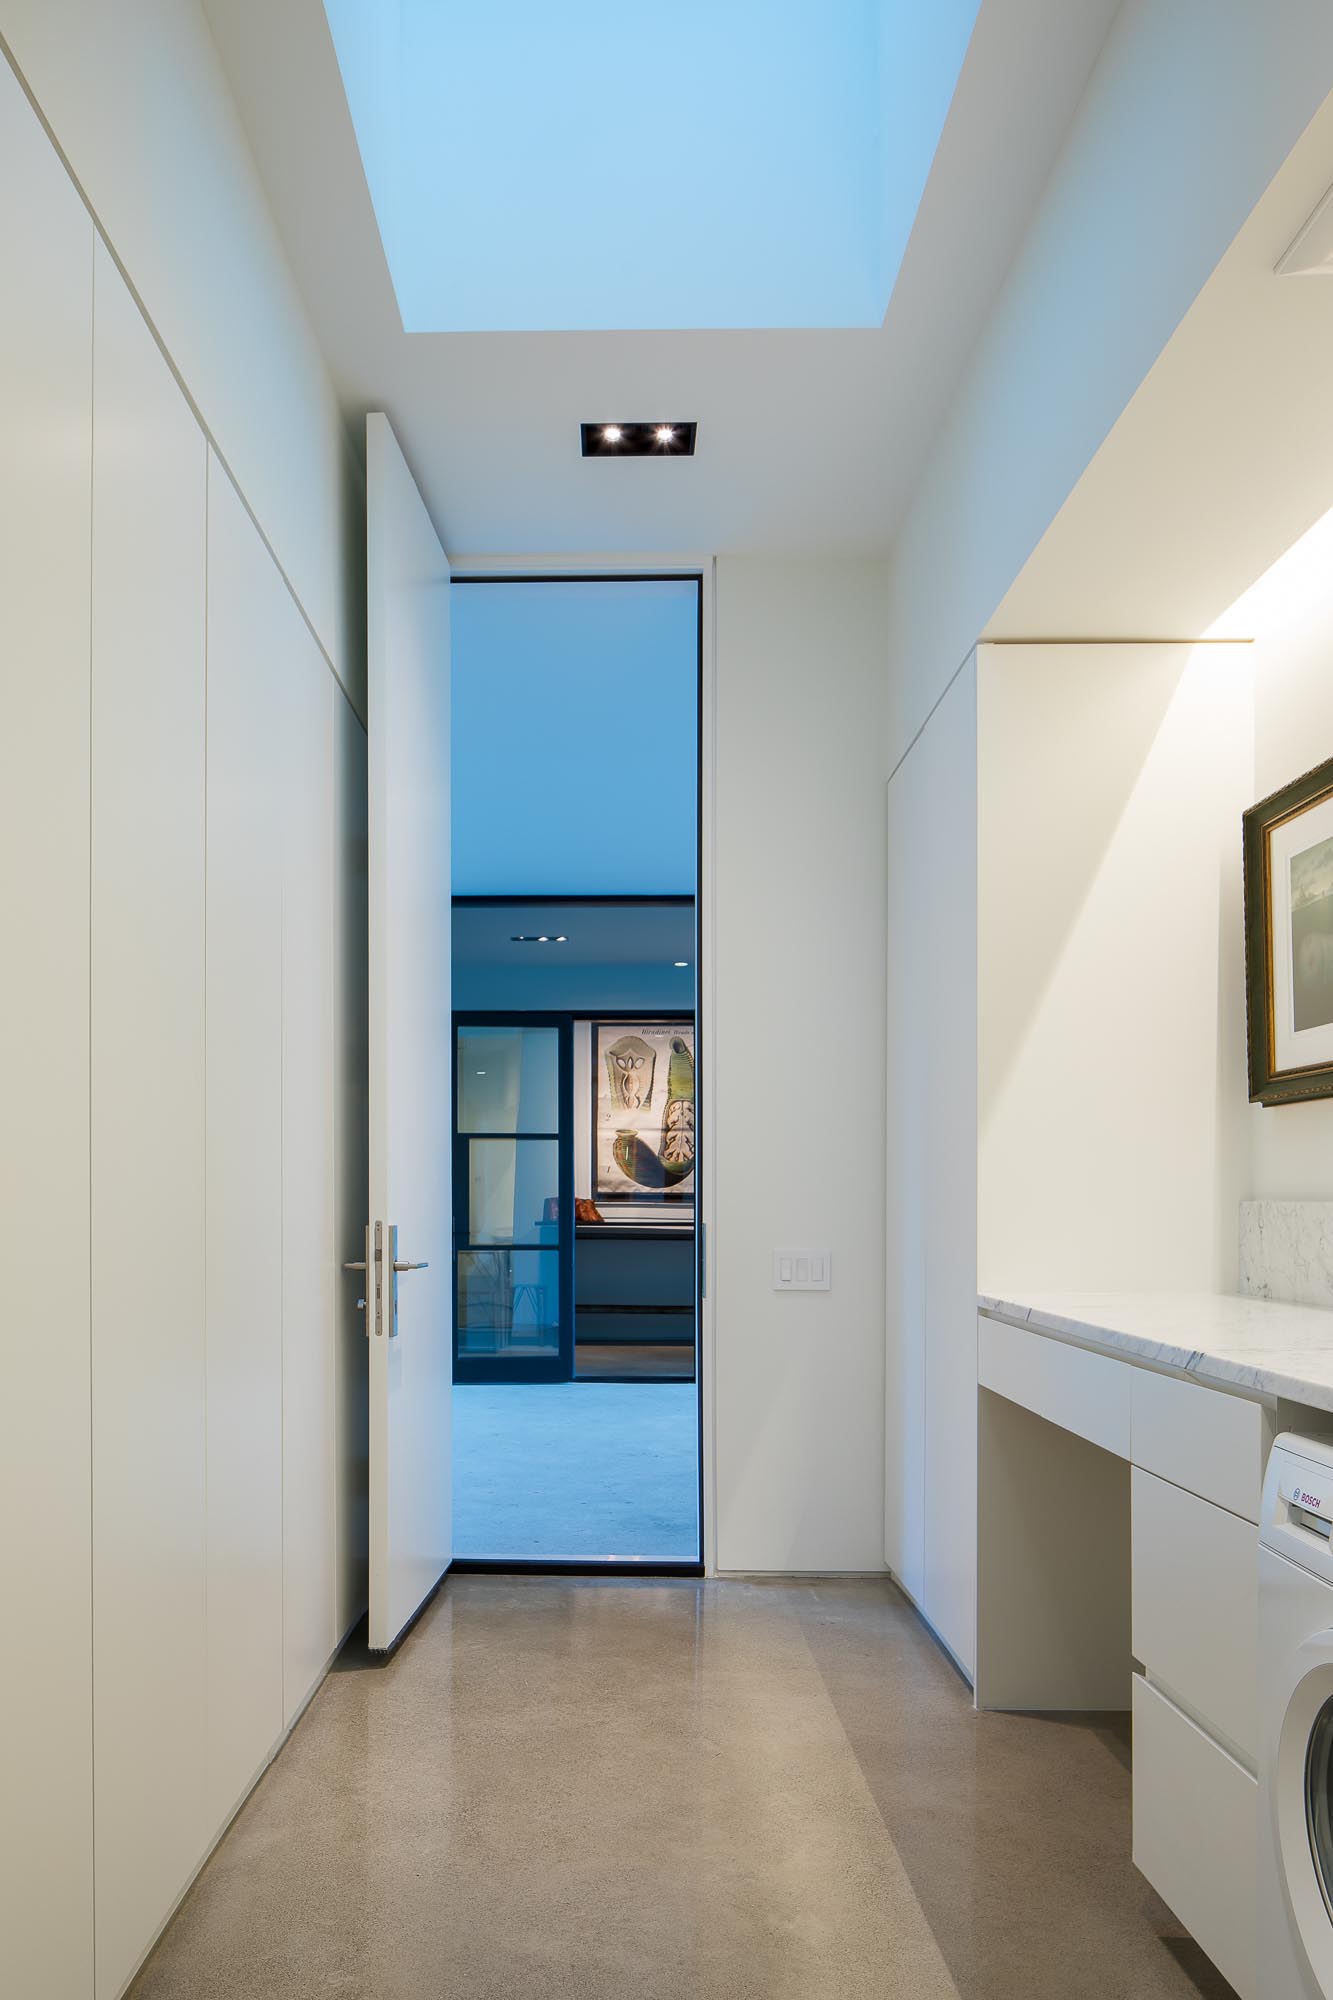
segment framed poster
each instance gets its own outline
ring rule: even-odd
[[[695,1031],[692,1019],[592,1023],[592,1183],[593,1199],[644,1204],[693,1206],[695,1183]]]
[[[1269,1105],[1333,1095],[1333,758],[1258,804],[1244,815],[1245,913],[1250,1100]]]

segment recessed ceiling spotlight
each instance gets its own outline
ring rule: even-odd
[[[695,422],[653,422],[584,423],[580,426],[582,455],[586,457],[611,456],[618,458],[641,456],[695,456],[697,426]]]

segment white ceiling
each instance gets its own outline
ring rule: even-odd
[[[1074,489],[986,629],[989,638],[1196,638],[1204,635],[1248,589],[1333,503],[1333,277],[1278,277],[1273,268],[1333,181],[1333,101],[1331,97],[1312,120]],[[1256,595],[1223,628],[1228,636],[1255,636]]]
[[[204,0],[285,243],[350,422],[372,407],[388,411],[447,547],[456,553],[733,551],[758,548],[862,551],[886,546],[1057,152],[1115,9],[1114,0],[984,0],[883,328],[807,332],[404,334],[398,314],[321,0]],[[661,413],[700,422],[697,458],[622,462],[578,457],[579,420]],[[446,207],[468,216],[466,185],[443,191]],[[707,60],[707,47],[681,48],[682,69]]]

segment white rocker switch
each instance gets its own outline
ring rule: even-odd
[[[775,1250],[773,1258],[773,1289],[779,1291],[826,1291],[831,1289],[832,1253],[826,1250],[793,1250]]]

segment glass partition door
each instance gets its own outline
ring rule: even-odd
[[[567,1022],[526,1019],[521,1024],[489,1016],[458,1018],[455,1023],[455,1379],[459,1381],[563,1381],[573,1376],[573,1196],[570,1133],[572,1112],[571,1037]]]

